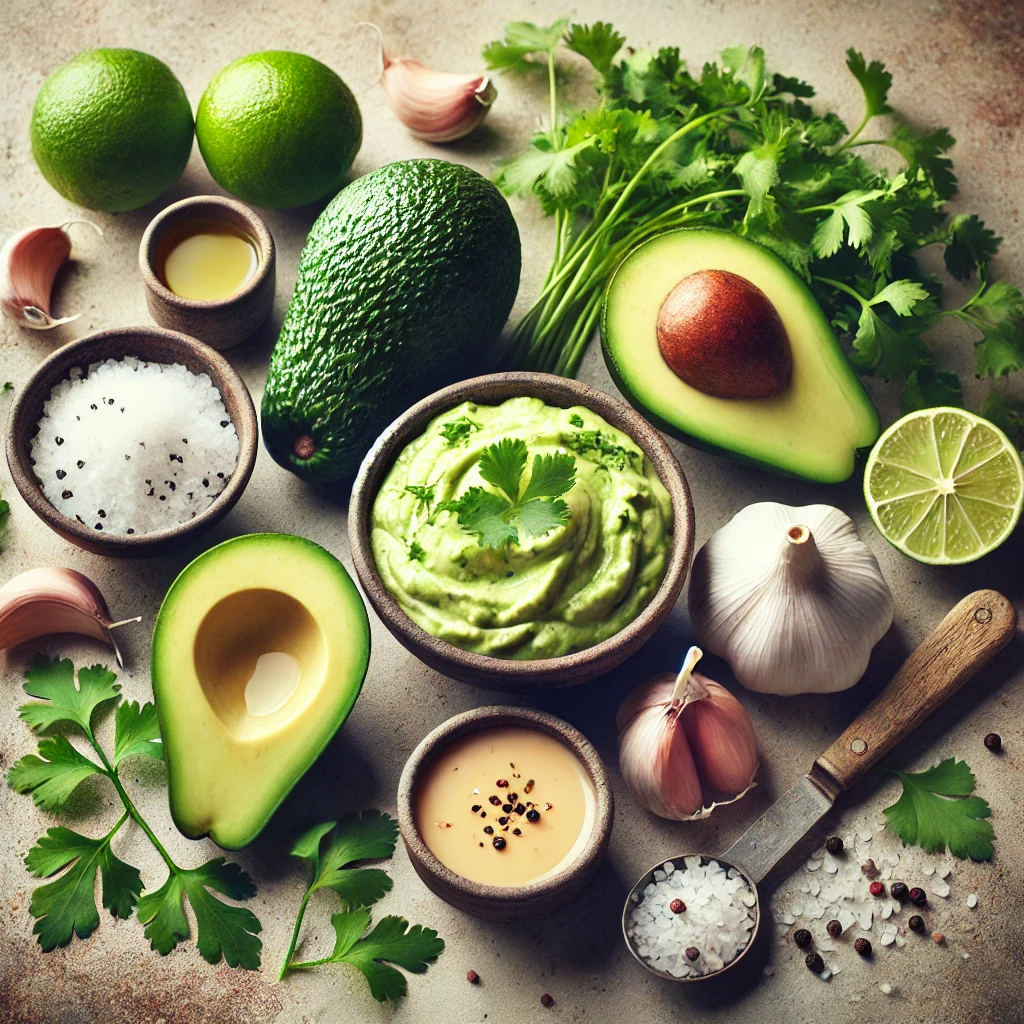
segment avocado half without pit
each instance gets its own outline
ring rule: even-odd
[[[254,840],[283,800],[324,749],[353,707],[367,671],[370,644],[368,620],[362,599],[343,565],[326,550],[303,538],[282,534],[253,534],[230,539],[199,556],[178,576],[161,605],[153,635],[152,681],[168,770],[170,809],[179,831],[193,839],[208,835],[221,847],[237,850]]]
[[[610,373],[629,402],[662,430],[698,447],[790,475],[825,483],[844,481],[853,473],[857,451],[874,443],[880,433],[877,414],[817,302],[803,281],[769,250],[723,230],[680,229],[660,234],[632,250],[619,265],[606,290],[601,321],[602,346]]]

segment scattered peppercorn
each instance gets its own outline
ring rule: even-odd
[[[670,901],[669,908],[673,914],[678,914],[686,910],[686,904],[681,899],[677,898]]]
[[[544,993],[541,997],[541,1002],[544,1007],[549,1007],[553,1005],[554,1001],[553,997],[549,993]]]
[[[476,804],[471,807],[471,812],[475,813],[479,812],[481,809],[481,805],[477,804]]]
[[[501,816],[497,819],[499,824],[503,826],[508,823],[508,818],[504,816]]]
[[[534,823],[539,821],[541,816],[539,811],[535,809],[530,809],[526,814],[526,818],[529,822]]]
[[[502,802],[500,798],[496,795],[492,795],[489,799],[490,803],[495,806],[500,806]]]
[[[841,922],[835,919],[828,921],[826,928],[829,935],[833,938],[837,938],[841,936],[843,929]]]
[[[802,928],[796,930],[793,935],[794,942],[801,948],[809,946],[812,940],[811,933],[806,929]]]
[[[844,845],[842,838],[838,836],[831,836],[826,842],[826,850],[833,855],[837,855],[843,853]]]
[[[812,952],[807,955],[805,959],[805,963],[809,970],[815,973],[819,974],[823,971],[825,966],[821,955],[817,952]]]
[[[514,812],[518,815],[522,815],[526,812],[526,808],[524,804],[519,803],[514,807]]]
[[[857,953],[864,957],[869,957],[872,953],[872,945],[868,939],[861,937],[854,941],[854,948]]]
[[[506,840],[502,837],[498,836],[493,839],[492,842],[493,847],[498,850],[504,849],[506,845]]]
[[[525,793],[527,794],[531,793],[535,785],[535,781],[533,779],[529,779],[525,785],[524,788]]]
[[[908,922],[908,926],[912,931],[919,932],[923,932],[925,928],[925,924],[923,918],[917,914],[910,917]]]
[[[521,829],[517,827],[512,830],[513,831],[513,835],[519,836],[523,835]]]
[[[513,792],[508,794],[508,802],[515,804],[518,800],[518,793]]]
[[[695,947],[688,947],[685,951],[686,958],[693,962],[700,958],[700,951]]]
[[[509,783],[507,779],[498,779],[496,782],[496,786],[499,788],[509,788]]]
[[[916,905],[921,906],[927,902],[927,894],[921,887],[912,887],[908,893],[909,900]]]
[[[872,881],[869,887],[869,890],[872,895],[876,897],[882,896],[885,892],[884,884],[880,881]]]
[[[469,970],[466,975],[467,981],[472,984],[476,984],[479,983],[479,976],[475,970]]]
[[[984,739],[984,744],[987,749],[993,752],[999,752],[1001,749],[1001,737],[995,733],[988,733]]]
[[[943,933],[937,931],[932,933],[931,937],[936,944],[940,944],[944,942],[944,937]]]
[[[493,826],[488,825],[483,828],[483,832],[488,835],[493,835],[494,831]]]
[[[891,896],[895,899],[901,902],[905,901],[908,897],[909,893],[909,887],[903,882],[895,882],[891,885],[890,890]]]
[[[867,859],[861,867],[862,873],[869,878],[873,878],[877,876],[879,872],[875,865],[873,859]]]

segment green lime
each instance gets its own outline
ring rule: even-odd
[[[918,411],[905,416],[883,433],[869,456],[864,479],[865,498],[875,524],[889,542],[916,560],[931,564],[958,564],[973,561],[998,547],[1010,535],[1019,520],[1024,502],[1024,469],[1017,451],[1002,431],[987,420],[958,408],[942,407]]]
[[[224,189],[243,200],[263,207],[284,208],[306,204],[339,191],[362,141],[362,121],[355,97],[339,76],[327,66],[308,56],[286,51],[267,51],[240,58],[220,71],[208,85],[198,106],[196,132],[200,149],[211,175]]]
[[[46,179],[63,197],[90,209],[115,212],[136,209],[157,198],[180,177],[192,150],[193,120],[190,105],[180,82],[163,62],[145,53],[130,49],[98,49],[81,52],[45,80],[36,98],[31,121],[32,154]]]

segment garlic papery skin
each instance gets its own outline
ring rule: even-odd
[[[727,660],[737,680],[752,691],[782,695],[839,691],[854,685],[864,674],[872,649],[892,625],[894,602],[874,555],[858,537],[853,521],[841,511],[825,504],[796,507],[766,501],[748,506],[712,536],[696,556],[691,573],[689,611],[697,637],[705,648]]]
[[[381,37],[381,55],[383,67],[381,81],[391,106],[397,117],[414,136],[425,141],[438,143],[455,141],[472,132],[483,120],[498,95],[489,75],[454,74],[432,70],[416,60],[390,58],[386,52]]]
[[[0,308],[4,315],[25,327],[37,330],[46,330],[71,321],[78,317],[53,318],[50,312],[53,283],[60,268],[70,256],[72,245],[66,229],[73,223],[88,223],[102,235],[101,229],[87,221],[72,221],[58,227],[34,227],[23,230],[9,239],[0,250]]]
[[[724,687],[692,671],[702,655],[700,649],[691,646],[679,674],[661,673],[637,687],[626,700],[617,716],[620,770],[630,791],[643,807],[662,817],[674,820],[693,820],[708,816],[718,805],[739,799],[752,787],[759,765],[753,727],[742,705]]]
[[[53,567],[28,570],[0,586],[0,650],[41,637],[61,633],[73,633],[92,637],[112,645],[118,665],[123,667],[122,655],[110,631],[128,623],[141,621],[142,616],[113,623],[104,597],[94,583],[81,573],[67,568]]]

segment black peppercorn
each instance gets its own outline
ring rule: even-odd
[[[489,825],[484,827],[483,832],[488,835],[492,835],[494,832],[494,828]]]
[[[481,805],[477,804],[476,804],[471,807],[471,812],[475,813],[479,812],[481,809]]]
[[[842,838],[838,836],[831,836],[826,842],[826,850],[833,855],[837,855],[843,853],[844,845]]]
[[[502,802],[500,798],[495,795],[489,796],[489,801],[492,805],[496,806],[500,806]]]
[[[522,831],[518,828],[515,828],[511,831],[513,831],[513,835],[520,836],[522,835]]]
[[[862,937],[855,940],[854,947],[855,951],[862,956],[867,957],[872,954],[872,947],[870,941],[867,939]]]
[[[549,1007],[553,1005],[554,1001],[553,997],[549,993],[544,993],[541,997],[541,1002],[544,1007]]]
[[[526,817],[529,822],[534,823],[538,822],[541,816],[539,811],[535,809],[531,809],[526,813]]]
[[[795,931],[793,935],[794,942],[801,948],[806,947],[811,944],[812,938],[811,934],[806,928],[800,928]]]
[[[695,947],[690,947],[685,950],[686,957],[692,962],[700,958],[700,951]]]
[[[921,906],[927,902],[927,895],[923,889],[919,887],[911,887],[908,893],[909,900],[916,905]]]
[[[512,813],[513,809],[513,805],[509,803],[505,803],[501,805],[502,811],[506,814]]]
[[[837,938],[841,936],[843,929],[841,922],[835,919],[828,921],[826,929],[831,938]]]
[[[517,803],[513,811],[518,815],[523,815],[526,811],[526,807],[521,803]]]
[[[1001,750],[1001,737],[995,733],[988,733],[984,739],[984,744],[987,749],[993,752],[997,752]]]
[[[500,816],[498,819],[498,824],[503,826],[507,824],[508,818],[504,816]]]
[[[503,837],[497,836],[492,841],[492,845],[495,849],[499,850],[503,849],[506,845],[506,841]]]
[[[909,888],[904,882],[894,882],[890,888],[890,893],[893,898],[901,902],[905,901],[908,897],[909,893]]]
[[[825,968],[824,962],[820,954],[816,952],[812,952],[807,955],[805,959],[805,963],[809,970],[815,973],[820,974]]]
[[[508,802],[515,804],[518,800],[518,793],[513,792],[508,794]]]
[[[908,926],[912,931],[919,932],[923,932],[925,929],[925,923],[922,917],[918,915],[914,915],[909,918]]]

